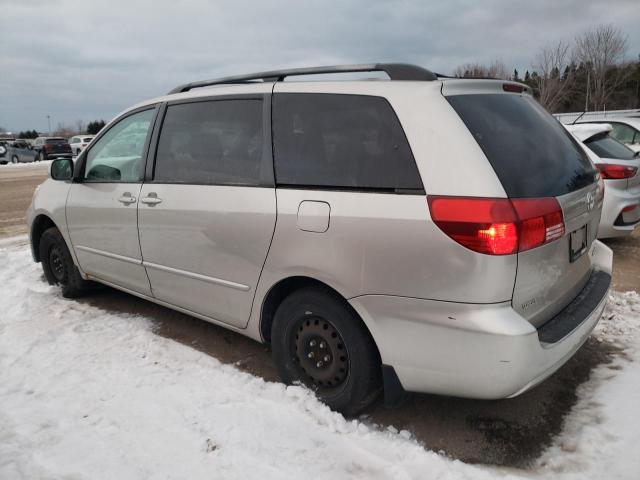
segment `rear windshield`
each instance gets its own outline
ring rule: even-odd
[[[94,137],[87,137],[89,138],[84,138],[83,141],[85,143],[89,143],[92,139]]]
[[[516,198],[559,196],[584,187],[594,182],[596,178],[596,171],[583,150],[563,127],[531,97],[505,94],[470,94],[446,97],[471,132],[491,164],[509,197]]]
[[[69,142],[65,139],[61,138],[52,138],[50,139],[46,139],[45,142],[47,144],[65,144]]]
[[[636,153],[623,144],[609,136],[607,132],[603,132],[602,134],[596,135],[585,141],[585,144],[596,154],[600,157],[621,160],[630,160],[635,158]]]

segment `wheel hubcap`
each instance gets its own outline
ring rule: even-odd
[[[64,273],[65,271],[64,267],[63,258],[60,250],[57,246],[53,246],[50,252],[49,262],[52,272],[57,281],[62,281],[64,277]]]
[[[340,386],[348,376],[348,354],[343,341],[335,327],[328,321],[320,317],[305,317],[297,327],[295,339],[295,358],[300,370],[301,376],[305,384],[318,388],[334,388]]]

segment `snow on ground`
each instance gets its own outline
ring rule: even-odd
[[[45,160],[41,162],[33,162],[15,163],[17,164],[9,163],[0,165],[0,172],[4,170],[12,170],[33,168],[44,167],[48,168],[49,164],[54,160]]]
[[[303,388],[267,382],[171,340],[153,334],[151,321],[139,316],[103,311],[86,303],[63,299],[57,290],[43,283],[40,266],[31,262],[29,248],[4,242],[0,249],[0,479],[58,478],[91,479],[187,478],[262,479],[307,478],[311,479],[514,478],[604,478],[637,478],[639,436],[637,414],[640,377],[637,328],[640,315],[640,299],[637,294],[616,295],[599,334],[604,340],[617,339],[627,350],[627,360],[619,360],[622,370],[597,369],[594,380],[581,387],[581,400],[567,421],[566,430],[541,460],[538,471],[528,472],[462,464],[422,448],[405,432],[382,431],[330,411]]]

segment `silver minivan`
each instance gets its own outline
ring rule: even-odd
[[[583,344],[603,312],[611,280],[612,252],[596,239],[603,198],[603,184],[593,164],[565,129],[535,102],[527,86],[509,81],[449,79],[412,65],[374,64],[267,72],[193,83],[128,109],[107,125],[75,162],[61,158],[50,165],[51,178],[37,190],[28,213],[32,251],[50,283],[60,285],[67,298],[85,293],[93,280],[222,326],[269,344],[283,382],[305,384],[331,407],[351,415],[368,405],[382,390],[389,405],[396,403],[406,390],[484,399],[512,397],[526,391],[556,371]],[[385,71],[390,80],[283,81],[294,76],[366,71]]]

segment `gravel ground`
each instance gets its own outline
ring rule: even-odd
[[[379,402],[368,410],[364,420],[381,425],[389,425],[410,431],[425,447],[464,461],[523,467],[532,463],[561,430],[565,416],[577,400],[576,389],[587,380],[593,368],[599,364],[611,362],[618,352],[615,347],[590,339],[574,358],[543,384],[517,398],[499,401],[477,401],[428,395],[410,395],[404,404],[389,411]],[[275,380],[276,376],[269,352],[262,346],[239,335],[210,324],[119,292],[105,288],[80,301],[109,311],[139,313],[153,319],[157,335],[169,338],[208,354],[224,363],[231,363],[246,371],[269,380]],[[36,186],[46,178],[46,165],[0,166],[0,238],[26,233],[25,212]],[[640,232],[636,232],[632,237],[605,242],[614,250],[614,288],[619,291],[640,290]]]

